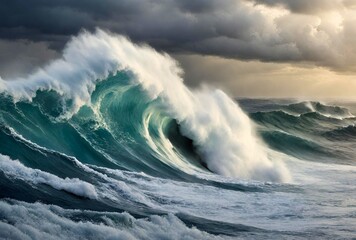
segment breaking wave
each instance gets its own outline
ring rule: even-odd
[[[89,123],[98,132],[105,132],[112,139],[104,139],[112,145],[114,141],[121,148],[125,148],[134,160],[138,156],[150,156],[168,166],[177,168],[186,172],[193,169],[191,162],[202,162],[210,171],[227,176],[270,181],[284,181],[288,174],[282,163],[269,159],[263,146],[256,135],[250,120],[233,100],[220,90],[209,90],[192,91],[184,85],[181,76],[181,71],[176,62],[167,55],[161,54],[146,46],[135,45],[122,36],[113,36],[99,30],[95,34],[83,33],[70,42],[64,52],[62,59],[55,61],[27,78],[1,82],[3,105],[9,108],[12,102],[19,104],[25,108],[35,108],[37,121],[48,121],[36,130],[43,132],[42,141],[46,141],[46,131],[50,130],[48,125],[65,125],[72,130],[64,139],[74,138],[69,134],[79,135],[83,143],[100,150],[96,151],[112,161],[120,161],[121,156],[101,148],[98,139],[90,139],[93,133],[92,129],[86,128]],[[192,140],[191,149],[185,149],[183,145],[174,146],[168,138],[168,134],[174,125],[178,125],[175,134]],[[130,141],[134,144],[139,144],[143,154],[138,154],[137,150],[126,146]],[[10,126],[23,135],[23,130],[4,120],[4,126]],[[16,114],[26,115],[21,108],[21,112],[12,112],[9,118]],[[196,154],[184,155],[193,149]],[[32,116],[22,116],[25,122]],[[171,139],[178,139],[174,135]],[[190,156],[195,155],[198,160]]]

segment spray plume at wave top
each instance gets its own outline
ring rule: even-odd
[[[72,103],[61,116],[61,120],[71,118],[83,105],[90,105],[91,95],[99,81],[104,80],[112,74],[123,71],[132,74],[131,85],[139,85],[152,101],[158,98],[162,99],[164,111],[178,122],[182,134],[192,140],[200,156],[209,169],[216,173],[227,176],[268,181],[286,181],[289,177],[288,171],[282,163],[271,160],[254,132],[253,126],[249,119],[236,103],[220,90],[211,90],[207,89],[196,91],[191,90],[183,84],[182,71],[175,60],[166,54],[162,54],[147,46],[138,46],[122,36],[110,34],[98,29],[94,34],[83,32],[68,43],[61,59],[56,60],[26,78],[8,81],[0,80],[0,87],[1,91],[11,95],[15,101],[31,100],[35,97],[38,90],[45,91],[54,91],[58,93],[65,99],[70,99]]]

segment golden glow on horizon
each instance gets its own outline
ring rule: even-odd
[[[177,55],[175,56],[181,63],[186,73],[185,78],[188,84],[197,81],[218,87],[223,89],[233,96],[242,97],[267,97],[310,98],[329,98],[356,99],[356,73],[347,74],[335,72],[323,67],[311,67],[307,65],[294,65],[286,63],[265,63],[257,61],[251,61],[247,62],[243,61],[227,59],[217,57],[192,55]],[[194,68],[188,66],[193,66],[190,62],[194,62]]]

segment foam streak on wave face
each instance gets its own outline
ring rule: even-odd
[[[104,79],[110,74],[118,71],[127,70],[133,73],[133,84],[140,84],[152,100],[159,97],[163,100],[166,111],[181,124],[182,133],[192,139],[203,159],[211,170],[219,174],[236,177],[272,181],[282,181],[288,179],[288,173],[284,166],[280,163],[269,160],[253,130],[250,120],[237,105],[224,92],[217,90],[210,90],[192,91],[185,86],[181,77],[182,72],[177,63],[168,55],[159,53],[147,46],[138,46],[121,36],[109,34],[98,29],[95,34],[84,32],[70,41],[65,50],[62,58],[53,62],[26,78],[7,81],[0,80],[0,90],[13,94],[14,100],[26,99],[31,100],[35,95],[37,90],[53,90],[74,101],[74,107],[63,117],[69,117],[73,114],[84,104],[90,104],[90,96],[98,80]]]

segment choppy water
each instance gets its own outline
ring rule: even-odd
[[[212,89],[191,90],[183,84],[179,68],[172,59],[149,48],[134,45],[126,39],[99,31],[93,35],[84,33],[68,44],[63,57],[25,79],[0,81],[0,238],[8,239],[230,239],[352,239],[356,233],[356,168],[355,164],[356,150],[356,103],[328,103],[288,100],[262,100],[242,99],[234,101],[221,91]]]

